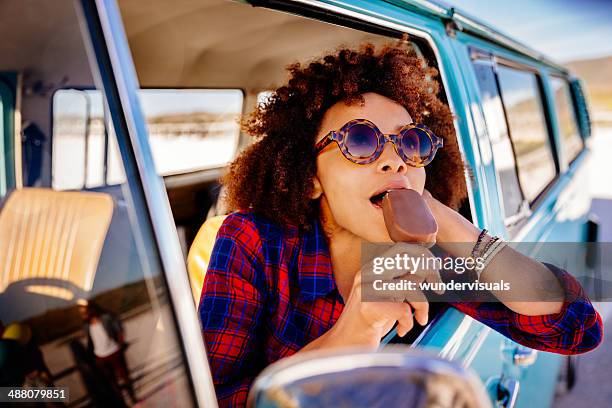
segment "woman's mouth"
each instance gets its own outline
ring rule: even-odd
[[[384,191],[380,193],[372,196],[371,198],[370,196],[370,202],[376,207],[382,209],[382,201],[384,197],[387,193],[387,191]]]

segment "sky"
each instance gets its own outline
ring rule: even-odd
[[[489,23],[495,28],[526,44],[556,61],[561,62],[612,55],[612,0],[445,0],[446,4],[454,6],[483,21]]]

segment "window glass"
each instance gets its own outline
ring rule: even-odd
[[[505,107],[511,139],[514,147],[520,183],[525,196],[531,203],[555,177],[556,169],[546,123],[538,80],[535,74],[503,66],[498,66],[498,75],[502,99]]]
[[[577,127],[577,120],[574,107],[572,101],[571,93],[569,84],[566,80],[559,78],[551,77],[550,82],[554,95],[555,106],[558,120],[558,126],[561,138],[561,148],[565,160],[569,163],[576,157],[583,147],[583,143]]]
[[[237,146],[239,134],[239,120],[242,108],[243,96],[241,90],[209,90],[145,89],[140,92],[142,108],[147,120],[150,142],[158,173],[164,175],[182,173],[200,169],[217,167],[225,165],[232,159]]]
[[[523,198],[518,179],[512,144],[508,134],[508,130],[500,97],[492,64],[482,61],[478,61],[473,64],[480,91],[483,111],[492,149],[495,166],[499,179],[505,216],[506,220],[520,211]]]
[[[25,173],[37,178],[37,188],[21,188],[8,193],[0,213],[0,373],[2,386],[68,387],[70,399],[65,406],[164,406],[170,401],[179,407],[193,404],[184,357],[163,272],[158,260],[156,242],[150,237],[150,227],[139,215],[149,211],[135,198],[140,194],[125,183],[113,186],[103,186],[105,138],[102,94],[96,90],[76,11],[72,0],[12,2],[11,13],[21,18],[7,19],[0,27],[0,47],[3,51],[2,68],[25,71],[21,101],[21,126],[39,149],[23,155]],[[120,173],[126,173],[120,157],[114,164]],[[108,132],[109,144],[117,146],[114,133]],[[56,176],[45,185],[42,181],[53,171]],[[65,89],[72,84],[92,90]]]
[[[239,120],[242,108],[243,96],[241,90],[147,89],[140,92],[142,108],[146,117],[153,156],[159,175],[177,174],[202,169],[224,166],[233,158],[239,135]],[[105,116],[100,92],[96,90],[86,90],[66,89],[55,92],[53,107],[54,134],[53,167],[53,187],[61,189],[77,189],[84,185],[89,188],[97,187],[105,184],[104,170],[106,165],[106,184],[116,184],[126,180],[120,170],[118,150],[110,138],[107,144],[107,158],[105,162],[105,124],[110,127],[109,121]]]

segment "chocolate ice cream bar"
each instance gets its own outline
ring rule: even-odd
[[[418,243],[423,245],[430,246],[434,244],[438,227],[430,209],[422,197],[417,191],[409,189],[396,189],[394,190],[389,190],[382,200],[382,208],[386,227],[392,240],[396,242],[405,242]]]

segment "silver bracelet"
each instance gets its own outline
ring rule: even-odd
[[[488,265],[499,252],[505,247],[507,243],[502,239],[498,237],[494,237],[498,239],[488,248],[486,252],[483,256],[483,262],[480,266],[476,266],[475,270],[477,275],[477,279],[480,279],[481,274]]]

